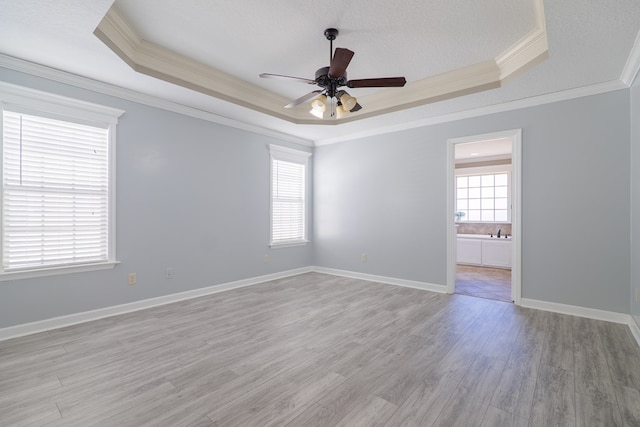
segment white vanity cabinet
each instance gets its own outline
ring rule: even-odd
[[[482,240],[482,265],[487,266],[505,268],[511,268],[511,240],[500,240],[496,239],[494,240]]]
[[[511,269],[511,264],[512,243],[510,239],[501,239],[478,235],[470,235],[474,237],[457,237],[457,262],[461,264],[477,265],[491,267],[504,268]]]
[[[457,262],[460,263],[465,264],[482,265],[482,250],[481,246],[482,240],[478,239],[467,239],[457,238]]]

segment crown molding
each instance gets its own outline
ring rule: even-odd
[[[629,85],[617,80],[529,98],[423,119],[416,121],[349,134],[334,138],[310,140],[228,118],[149,95],[48,67],[5,55],[0,54],[0,67],[103,94],[199,119],[265,136],[271,137],[309,147],[326,145],[422,127],[459,120],[514,110],[604,93],[628,88]]]
[[[548,58],[548,43],[544,10],[543,1],[539,0],[533,2],[535,11],[536,23],[535,28],[512,46],[496,57],[496,62],[500,70],[500,81],[505,82],[514,78],[545,59]]]
[[[496,62],[500,70],[500,81],[505,82],[516,77],[540,62],[548,58],[548,43],[546,31],[542,28],[538,27],[532,31],[496,58]]]
[[[73,74],[9,56],[0,54],[0,67],[87,90],[157,108],[195,118],[265,136],[271,137],[309,147],[313,147],[313,141],[307,139],[229,118],[146,94]]]
[[[542,95],[534,97],[497,104],[439,116],[432,117],[411,122],[349,134],[334,138],[330,138],[314,141],[314,146],[321,146],[379,135],[407,130],[460,120],[515,110],[547,104],[624,89],[629,87],[620,81],[616,80],[608,82]]]
[[[99,39],[126,63],[137,72],[144,74],[258,111],[286,120],[290,119],[289,115],[281,113],[282,108],[289,100],[272,92],[246,82],[231,75],[140,38],[135,31],[112,6],[94,31],[94,35]]]
[[[635,40],[634,44],[623,69],[620,79],[627,87],[630,87],[633,83],[640,70],[640,31]]]
[[[385,113],[397,111],[422,105],[499,87],[500,83],[499,75],[500,71],[494,60],[489,60],[481,63],[475,64],[410,83],[405,86],[406,91],[401,92],[388,90],[384,90],[361,98],[361,102],[367,105],[366,112],[359,115],[354,119],[366,118]],[[349,117],[344,122],[352,121]]]
[[[99,39],[135,71],[221,99],[296,124],[310,124],[332,126],[350,122],[499,87],[505,80],[523,72],[547,57],[548,48],[542,0],[533,0],[537,24],[534,29],[496,58],[409,83],[404,88],[381,90],[376,93],[362,97],[360,101],[367,107],[342,119],[326,120],[314,118],[308,114],[308,106],[304,105],[289,109],[283,107],[289,100],[273,92],[235,77],[220,70],[196,61],[139,37],[134,28],[112,6],[93,32]]]

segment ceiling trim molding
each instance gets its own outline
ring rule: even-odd
[[[330,138],[314,141],[314,146],[322,146],[390,133],[397,132],[449,122],[466,119],[542,105],[589,96],[615,91],[629,88],[619,80],[612,81],[543,95],[524,99],[507,102],[439,116],[428,118],[406,123],[354,133],[335,138]]]
[[[80,88],[149,106],[222,125],[294,143],[308,147],[314,147],[313,141],[286,133],[266,128],[218,115],[213,113],[187,106],[133,90],[102,82],[13,57],[0,54],[0,67]]]
[[[609,92],[627,88],[630,86],[622,81],[617,80],[539,96],[429,118],[402,124],[372,129],[364,132],[354,133],[335,138],[311,140],[232,119],[125,88],[98,81],[9,56],[0,54],[0,67],[80,88],[199,119],[265,136],[271,137],[308,147],[320,146],[406,130],[459,120],[525,108]]]
[[[358,117],[366,118],[375,115],[413,107],[489,89],[500,87],[499,75],[500,71],[494,60],[490,60],[468,66],[410,83],[405,86],[408,92],[382,91],[362,97],[360,101],[367,104],[368,111],[370,104],[377,114],[370,114],[366,112]],[[385,108],[389,103],[394,106]]]
[[[542,0],[533,0],[536,19],[535,27],[511,47],[493,59],[409,83],[404,88],[386,89],[370,95],[363,96],[360,100],[367,107],[342,119],[324,120],[308,115],[308,106],[304,105],[289,109],[282,107],[291,100],[278,94],[177,53],[141,38],[134,29],[120,14],[113,5],[93,32],[99,39],[135,71],[281,119],[297,124],[337,125],[426,104],[500,87],[505,80],[520,74],[547,57],[548,47]]]
[[[627,87],[630,87],[633,83],[636,77],[640,71],[640,31],[635,40],[634,44],[623,69],[620,79]]]
[[[546,31],[541,28],[536,28],[496,58],[496,62],[500,70],[500,81],[505,82],[516,77],[543,60],[548,58],[548,43]]]
[[[272,110],[276,108],[281,109],[289,100],[272,92],[251,84],[245,81],[140,38],[134,30],[120,15],[112,6],[94,31],[94,35],[135,71],[144,74],[233,103],[286,120],[290,119],[288,115]]]
[[[402,92],[391,90],[384,90],[359,98],[359,101],[367,105],[366,111],[357,115],[351,115],[339,121],[334,120],[324,121],[328,125],[336,125],[418,106],[499,87],[499,70],[494,60],[487,61],[410,83],[404,86],[407,91]],[[312,119],[299,121],[308,124],[314,124],[318,122]],[[304,112],[308,111],[308,106],[303,105],[296,108],[302,108]]]
[[[548,43],[544,10],[543,1],[539,0],[533,0],[535,10],[536,22],[536,27],[512,46],[496,57],[496,62],[501,71],[500,76],[500,80],[504,82],[510,80],[548,57]]]

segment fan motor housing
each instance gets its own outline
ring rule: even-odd
[[[315,74],[315,80],[318,85],[322,87],[326,87],[334,83],[336,87],[346,85],[348,80],[346,70],[342,77],[336,78],[332,78],[328,76],[328,74],[330,67],[326,66],[318,69]]]
[[[328,80],[328,72],[330,67],[326,66],[328,67],[323,67],[318,69],[315,74],[315,80],[317,81],[322,78],[327,78]]]

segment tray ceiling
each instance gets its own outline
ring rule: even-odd
[[[473,115],[481,111],[501,111],[543,99],[549,100],[628,87],[638,69],[640,56],[637,38],[640,27],[640,1],[585,2],[581,0],[545,1],[537,0],[421,1],[391,2],[356,0],[347,2],[335,0],[301,2],[286,0],[277,2],[205,0],[188,0],[178,3],[168,0],[59,0],[55,2],[23,0],[1,3],[0,74],[19,70],[90,88],[112,87],[106,92],[152,104],[228,124],[304,142],[322,144]],[[306,105],[287,111],[282,107],[314,86],[258,78],[261,72],[312,78],[316,69],[328,64],[328,43],[322,33],[327,26],[341,29],[335,45],[356,52],[348,70],[350,79],[405,75],[409,83],[403,89],[350,89],[364,108],[348,120],[313,122]]]
[[[246,1],[232,8],[224,1],[203,2],[191,1],[177,10],[170,1],[141,0],[136,2],[116,1],[96,29],[94,34],[136,71],[297,124],[335,125],[499,87],[504,81],[521,73],[547,56],[547,42],[542,0],[513,0],[506,5],[490,0],[480,0],[462,7],[454,2],[427,3],[420,0],[406,1],[402,7],[382,2],[374,7],[366,0],[351,1],[344,12],[335,13],[336,7],[301,8],[296,0],[281,1],[277,5]],[[275,69],[275,73],[314,79],[315,69],[329,65],[329,46],[322,33],[323,22],[347,21],[335,44],[358,52],[348,71],[351,78],[362,78],[405,75],[409,83],[403,88],[376,90],[350,89],[364,108],[344,119],[318,119],[308,114],[308,103],[288,110],[283,106],[317,87],[290,81],[281,82],[261,81],[258,70]],[[295,25],[273,25],[290,11],[295,11]],[[242,23],[235,19],[219,19],[224,16],[242,17]],[[342,3],[327,1],[325,5],[337,5]]]

